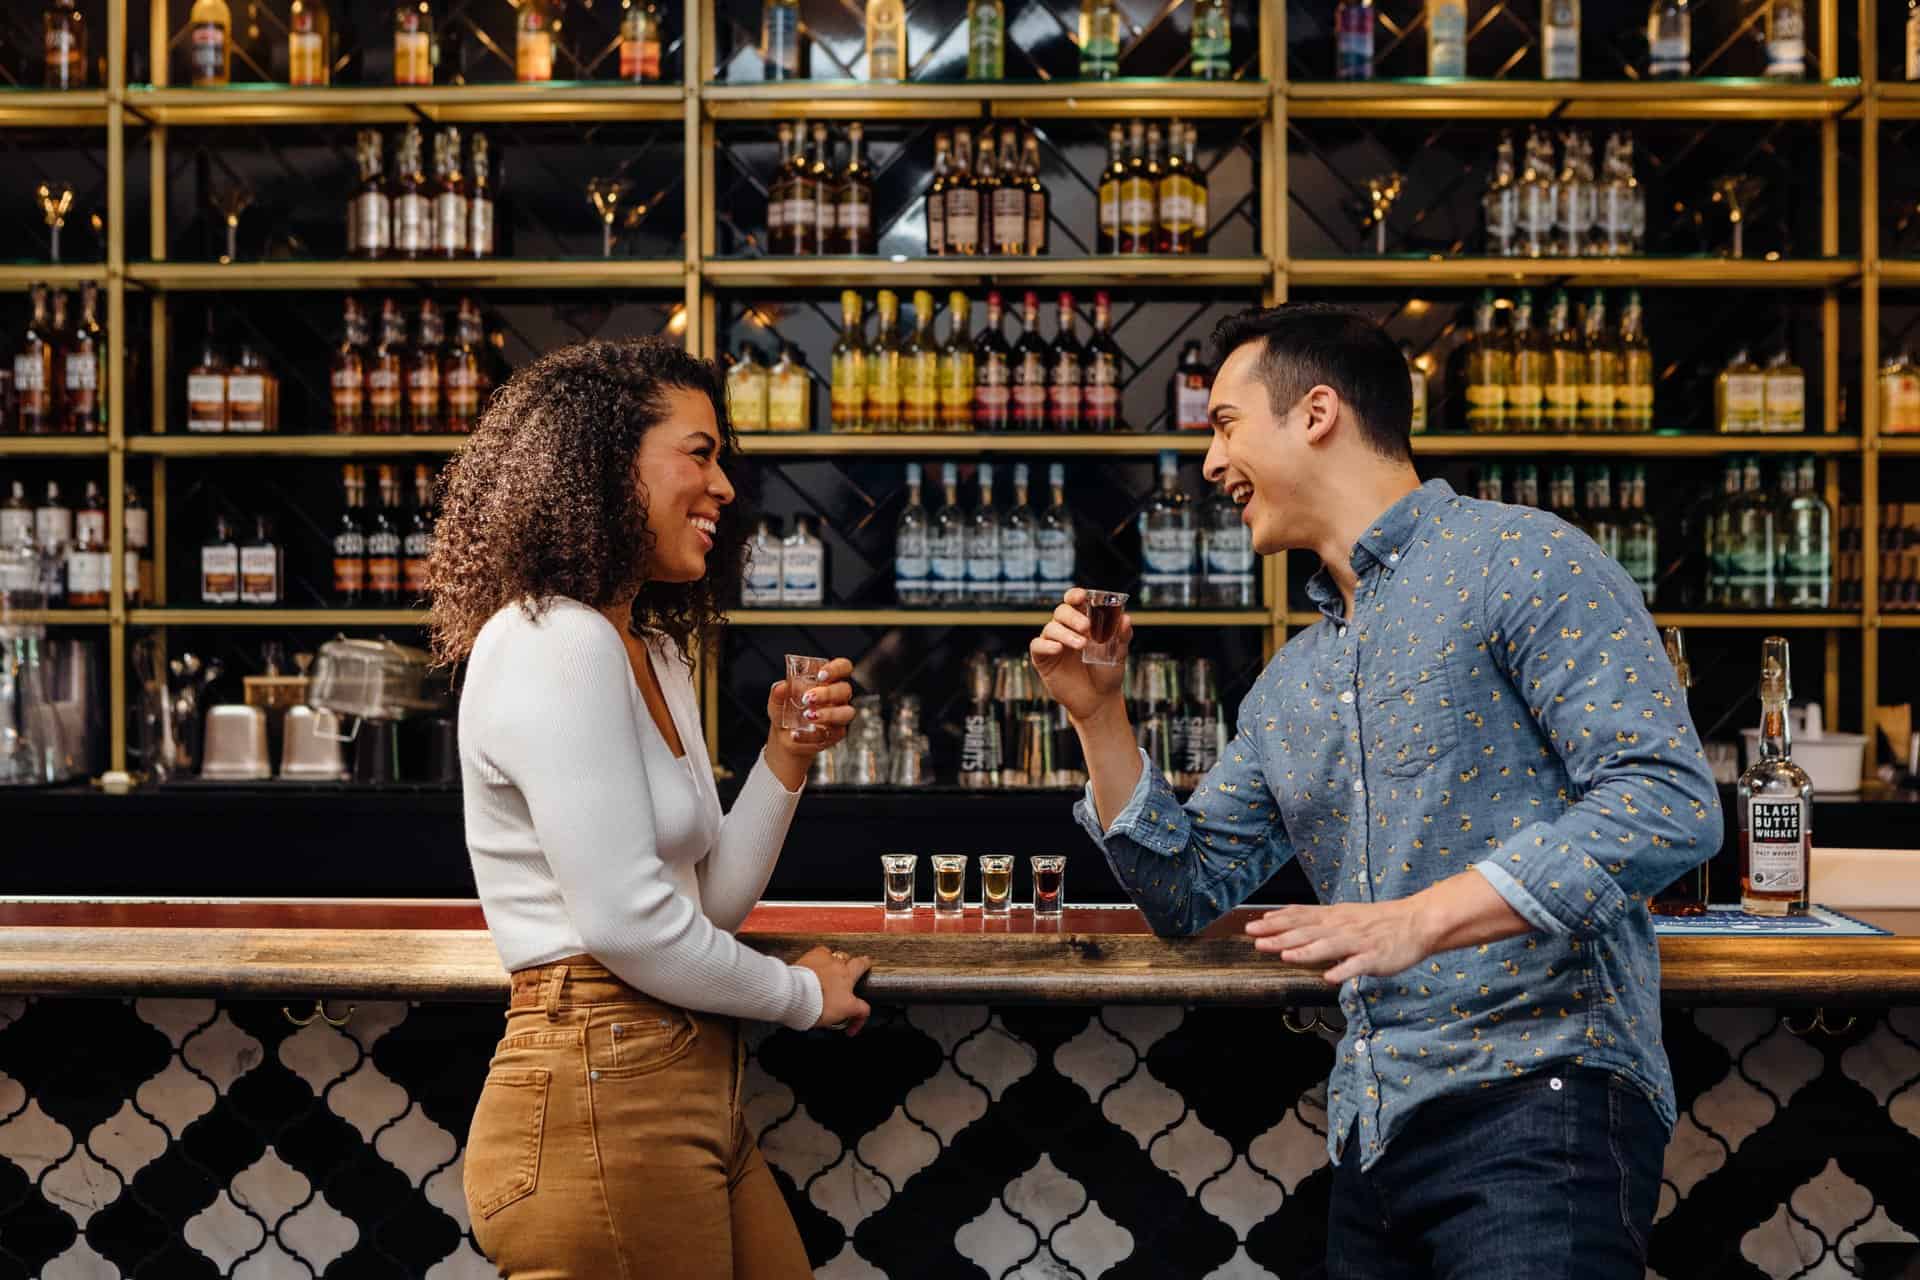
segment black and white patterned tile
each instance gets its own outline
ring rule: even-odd
[[[822,1280],[928,1277],[1247,1280],[1319,1277],[1328,1184],[1322,1085],[1333,1048],[1330,1033],[1292,1034],[1276,1013],[1232,1009],[923,1007],[883,1011],[858,1040],[753,1029],[744,1103]],[[496,1008],[363,1003],[344,1026],[291,1023],[277,1004],[196,1000],[81,1000],[0,998],[0,1279],[373,1277],[479,1280],[495,1273],[472,1244],[460,1184],[461,1144],[500,1022]],[[1668,1010],[1667,1040],[1682,1103],[1653,1238],[1652,1280],[1824,1280],[1868,1276],[1872,1250],[1920,1244],[1920,1009],[1892,1009],[1810,1028],[1766,1010]]]

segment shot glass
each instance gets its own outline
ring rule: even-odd
[[[916,878],[918,856],[914,854],[884,854],[880,856],[883,864],[883,905],[886,916],[911,916],[914,910]]]
[[[809,734],[817,732],[820,727],[805,718],[804,713],[807,708],[803,700],[806,693],[821,682],[830,660],[826,658],[789,654],[785,656],[788,693],[787,701],[782,710],[781,727],[787,729]]]
[[[1066,859],[1065,855],[1036,855],[1031,858],[1033,877],[1033,912],[1036,917],[1059,917],[1064,904],[1064,875]]]
[[[1129,595],[1125,593],[1085,589],[1085,607],[1090,623],[1089,644],[1080,652],[1083,663],[1091,665],[1118,665],[1120,661],[1118,638],[1121,618]]]
[[[1004,916],[1009,912],[1011,903],[1012,871],[1014,859],[1011,855],[981,855],[978,860],[980,870],[983,914],[989,916]]]
[[[936,916],[957,916],[963,912],[963,893],[967,858],[963,855],[933,855],[931,859],[935,873],[935,891],[934,910]]]

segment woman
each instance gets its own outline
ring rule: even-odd
[[[764,750],[724,819],[706,757],[688,653],[739,572],[741,544],[723,464],[734,448],[717,368],[659,341],[578,344],[538,359],[502,386],[450,474],[430,572],[437,657],[467,663],[459,721],[467,840],[486,919],[513,982],[506,1031],[493,1059],[465,1149],[464,1184],[476,1240],[504,1276],[586,1280],[810,1276],[795,1224],[742,1116],[740,1019],[764,1019],[797,1029],[841,1025],[856,1033],[870,1010],[853,992],[869,961],[815,948],[791,966],[743,947],[732,935],[766,886],[813,756],[841,739],[852,716],[849,662],[838,658],[806,696],[808,731],[770,729]],[[767,712],[777,727],[785,682],[770,689]]]

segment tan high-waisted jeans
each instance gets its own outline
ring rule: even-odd
[[[744,1121],[739,1100],[744,1054],[735,1019],[686,1011],[648,999],[591,960],[582,957],[514,973],[505,1035],[496,1049],[470,1131],[464,1166],[465,1193],[476,1241],[509,1280],[799,1280],[812,1274],[790,1212]]]

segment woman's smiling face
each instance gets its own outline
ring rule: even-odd
[[[697,390],[673,388],[666,391],[667,413],[643,438],[635,462],[636,482],[647,513],[646,527],[652,542],[646,571],[650,580],[671,583],[695,582],[705,575],[722,508],[734,501],[735,492],[721,465],[721,434],[710,399]]]

